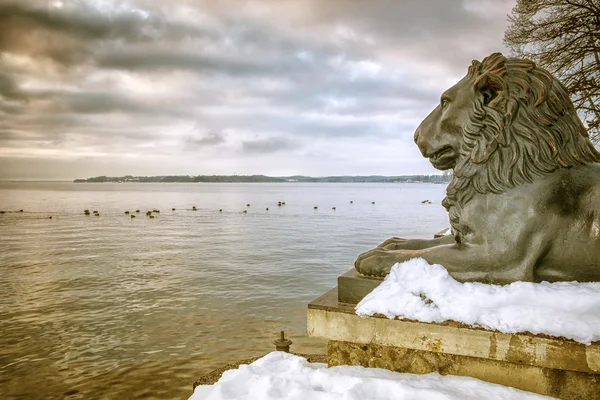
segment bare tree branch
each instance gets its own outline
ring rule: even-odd
[[[580,116],[587,127],[589,135],[596,144],[600,143],[600,3],[596,0],[519,0],[508,17],[510,24],[505,33],[504,41],[514,56],[530,59],[557,76],[565,85]]]

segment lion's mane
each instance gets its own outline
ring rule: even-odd
[[[564,86],[548,72],[536,66],[532,61],[505,57],[499,53],[494,53],[480,62],[474,60],[468,71],[469,81],[477,88],[484,80],[492,81],[496,95],[487,105],[481,96],[474,97],[468,125],[462,126],[463,142],[443,204],[448,211],[453,230],[460,232],[460,215],[463,207],[475,194],[502,193],[511,188],[531,182],[556,170],[600,161],[600,155],[589,139],[587,132],[575,110]],[[459,242],[461,235],[454,235]]]

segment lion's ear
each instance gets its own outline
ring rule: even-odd
[[[496,98],[501,94],[504,89],[504,81],[497,75],[489,72],[480,76],[475,83],[475,90],[482,94],[484,99],[484,104],[488,105]]]

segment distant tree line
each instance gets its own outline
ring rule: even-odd
[[[303,182],[326,183],[362,182],[371,183],[421,182],[430,183],[446,183],[451,179],[451,175],[446,174],[442,175],[413,175],[391,176],[337,176],[319,177],[299,176],[277,177],[271,177],[263,175],[205,175],[191,176],[187,175],[165,176],[134,176],[128,175],[120,177],[115,177],[101,176],[84,179],[75,179],[74,183],[255,183],[278,182]]]

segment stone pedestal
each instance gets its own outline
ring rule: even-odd
[[[344,274],[338,277],[338,301],[342,303],[356,304],[383,282],[383,277],[366,277],[361,275],[353,268]]]
[[[362,318],[355,314],[354,305],[338,301],[337,287],[308,305],[308,336],[328,339],[328,360],[329,366],[342,365],[356,365],[383,368],[399,372],[420,373],[439,372],[439,373],[474,377],[486,381],[563,399],[583,399],[600,400],[600,341],[588,346],[571,340],[527,333],[509,334],[475,328],[458,323],[450,322],[438,324],[406,320],[391,320],[382,316]]]

